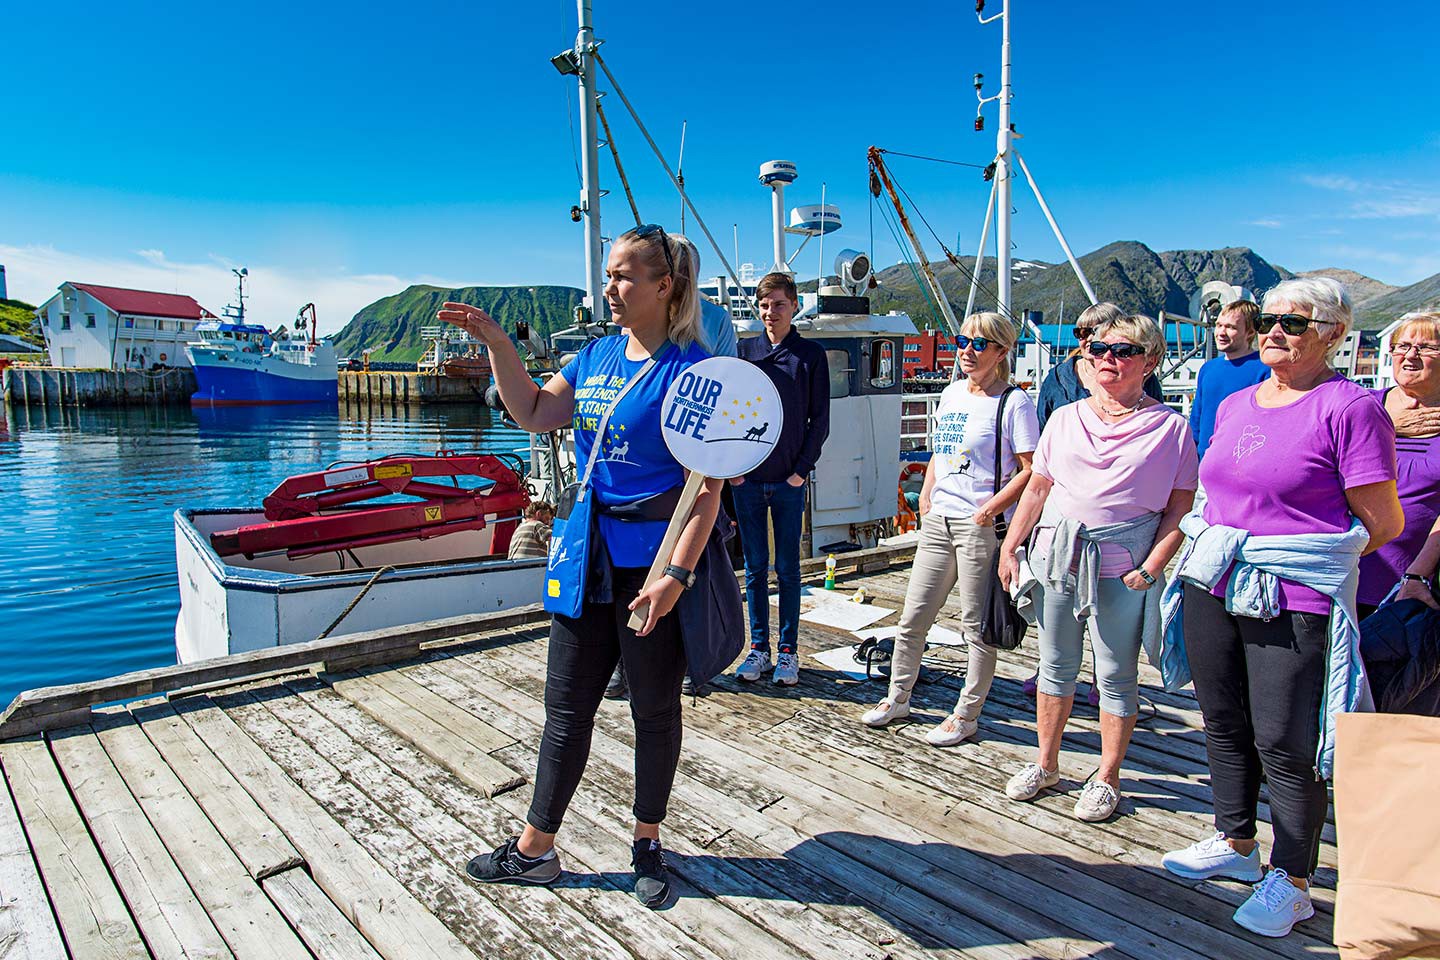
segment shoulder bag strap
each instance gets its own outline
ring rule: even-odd
[[[995,451],[993,463],[993,482],[995,495],[999,493],[1001,489],[1002,446],[1004,438],[1003,419],[1006,402],[1010,394],[1018,388],[1012,385],[1004,390],[997,406],[997,411],[995,433]],[[1002,513],[995,520],[996,536],[1003,538],[1007,523]]]
[[[603,441],[609,420],[619,403],[630,390],[654,368],[658,357],[668,350],[671,343],[667,340],[661,347],[650,356],[640,370],[624,385],[605,411],[598,425],[590,456],[576,497],[577,501],[583,500],[587,491],[595,464],[598,458],[599,448],[603,447]]]

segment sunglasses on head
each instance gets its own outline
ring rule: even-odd
[[[1124,342],[1113,343],[1091,340],[1087,346],[1088,353],[1093,357],[1098,358],[1108,353],[1118,359],[1128,359],[1144,354],[1144,347]]]
[[[972,346],[976,352],[984,353],[993,341],[983,337],[971,337],[963,335],[958,335],[955,339],[957,350],[962,350]]]
[[[639,226],[630,231],[629,235],[638,239],[647,240],[652,237],[658,235],[663,254],[667,264],[668,271],[671,276],[675,276],[675,263],[669,248],[668,237],[664,229],[660,225],[651,223]]]
[[[1291,336],[1302,336],[1311,323],[1316,322],[1314,318],[1292,313],[1283,314],[1261,313],[1255,319],[1255,328],[1260,335],[1268,334],[1278,322],[1284,333]]]
[[[1094,327],[1076,325],[1073,329],[1073,333],[1077,340],[1085,340],[1090,338],[1094,331]]]

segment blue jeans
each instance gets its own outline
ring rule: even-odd
[[[794,654],[797,648],[800,595],[800,540],[806,497],[806,487],[794,487],[784,482],[772,483],[750,480],[732,488],[745,562],[746,590],[752,649],[769,652],[770,647],[768,577],[770,563],[766,511],[774,524],[775,568],[779,586],[779,654]]]

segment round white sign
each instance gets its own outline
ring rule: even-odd
[[[734,357],[711,357],[686,368],[669,386],[662,405],[662,432],[671,454],[685,467],[711,478],[738,477],[760,466],[778,441],[784,414],[776,387],[757,366]]]

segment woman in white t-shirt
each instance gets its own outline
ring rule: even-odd
[[[1010,385],[1009,355],[1017,343],[1014,325],[996,312],[968,316],[957,339],[957,363],[967,378],[947,386],[936,409],[929,462],[920,496],[921,528],[893,657],[890,686],[885,699],[861,717],[866,725],[878,727],[911,714],[910,695],[917,678],[927,635],[952,588],[961,607],[960,622],[968,648],[966,683],[952,714],[927,734],[929,744],[949,747],[972,736],[995,673],[997,650],[980,641],[981,616],[998,542],[994,522],[1019,500],[1031,475],[1031,460],[1040,435],[1035,405],[1025,392]],[[1000,482],[997,489],[994,472],[997,441],[1000,446]],[[1002,437],[995,431],[1004,397]]]

